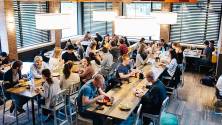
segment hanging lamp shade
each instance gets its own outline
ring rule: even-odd
[[[72,20],[70,20],[72,15],[71,14],[57,13],[45,13],[43,14],[37,14],[35,15],[36,25],[36,29],[46,30],[63,29],[67,29],[71,28],[73,24]]]
[[[111,21],[109,22],[114,21],[115,17],[116,19],[117,14],[113,11],[93,11],[93,21]]]

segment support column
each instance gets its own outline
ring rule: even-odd
[[[161,24],[160,27],[160,39],[164,39],[167,43],[170,39],[170,25],[168,24]],[[169,12],[171,11],[171,3],[162,3],[162,9],[160,10],[164,11]]]
[[[117,12],[117,16],[122,16],[123,15],[122,8],[122,2],[114,2],[112,3],[113,7],[113,10],[116,14]],[[115,32],[115,24],[113,20],[112,31],[114,34]]]
[[[216,73],[217,77],[219,77],[222,73],[222,15],[221,17],[221,21],[220,25],[221,23],[220,28],[220,33],[217,47],[218,49],[217,48],[218,54],[217,62]]]
[[[17,47],[16,38],[16,34],[15,21],[14,16],[13,1],[9,0],[0,0],[0,35],[2,51],[7,52],[9,54],[9,58],[12,60],[14,60],[18,59]]]
[[[61,36],[62,30],[52,30],[50,31],[51,37],[51,41],[54,41],[55,43],[55,47],[61,47]],[[52,0],[54,1],[49,1],[49,12],[52,13],[60,13],[60,8],[61,4],[60,0]]]

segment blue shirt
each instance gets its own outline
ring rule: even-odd
[[[129,73],[130,71],[130,66],[129,65],[125,66],[123,64],[119,64],[121,65],[119,66],[117,71],[118,73],[119,74],[117,75],[120,79],[119,73],[123,73],[124,75]]]
[[[79,92],[79,94],[77,98],[77,100],[78,108],[79,112],[84,112],[88,107],[87,105],[83,106],[82,101],[82,96],[88,97],[89,99],[93,99],[97,94],[97,89],[93,84],[92,80],[90,80],[90,81],[84,84],[81,88]]]

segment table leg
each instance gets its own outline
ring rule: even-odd
[[[34,99],[31,99],[32,111],[32,119],[33,125],[35,125],[35,116],[34,103]]]

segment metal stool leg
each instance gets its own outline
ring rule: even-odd
[[[67,123],[68,123],[68,122],[67,109],[65,104],[65,115]],[[73,116],[71,115],[70,113],[71,117]]]
[[[5,108],[6,104],[5,103],[7,102],[4,102],[3,109],[3,125],[4,125],[5,121]]]
[[[57,122],[56,111],[53,111],[54,119],[54,125],[57,125]]]

